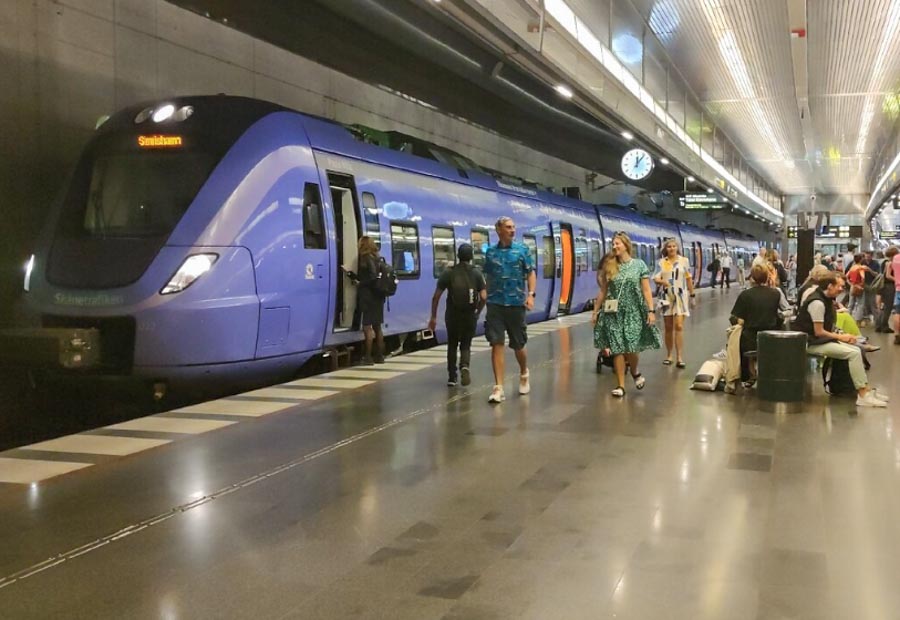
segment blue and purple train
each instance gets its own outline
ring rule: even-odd
[[[715,252],[755,253],[759,244],[643,216],[622,208],[592,205],[487,173],[455,153],[401,134],[360,130],[254,99],[215,96],[181,98],[123,109],[99,127],[85,149],[53,212],[25,277],[28,304],[40,318],[40,329],[82,329],[97,336],[100,352],[88,373],[140,377],[154,382],[189,383],[205,378],[272,376],[292,372],[310,358],[326,350],[360,341],[361,334],[354,322],[355,291],[339,267],[354,264],[358,237],[365,234],[375,238],[402,281],[386,312],[386,335],[420,334],[427,326],[431,294],[439,273],[455,260],[455,248],[464,241],[473,244],[477,264],[489,244],[496,242],[495,221],[501,213],[515,218],[520,239],[533,251],[538,271],[537,301],[527,320],[538,321],[583,310],[596,293],[596,270],[615,230],[628,232],[639,256],[653,266],[663,239],[679,238],[701,285],[710,279],[704,268]]]

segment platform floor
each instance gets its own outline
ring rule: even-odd
[[[662,351],[641,356],[648,387],[616,401],[612,373],[595,374],[590,326],[579,316],[534,327],[529,345],[533,391],[526,398],[516,395],[515,365],[508,356],[507,402],[489,406],[490,362],[486,349],[473,355],[473,385],[448,389],[441,357],[422,353],[381,370],[361,369],[102,429],[0,456],[0,580],[0,615],[7,618],[433,618],[900,619],[900,443],[894,433],[900,407],[857,411],[852,401],[829,399],[811,375],[812,393],[797,413],[775,410],[750,394],[697,393],[687,390],[694,370],[724,343],[725,318],[738,291],[704,291],[687,327],[688,370],[661,366]],[[898,385],[900,352],[885,335],[872,335],[885,349],[872,355],[874,384]]]

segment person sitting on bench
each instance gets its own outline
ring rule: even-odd
[[[746,356],[747,352],[756,350],[757,336],[760,331],[779,329],[781,324],[779,309],[782,294],[778,289],[768,286],[769,272],[766,266],[756,265],[752,267],[750,275],[751,287],[741,292],[737,299],[730,315],[743,325],[740,339],[741,379],[747,388],[755,379],[756,374],[750,359]]]
[[[830,272],[819,279],[818,287],[807,295],[800,307],[798,315],[792,326],[797,330],[806,332],[808,339],[807,351],[812,354],[848,362],[850,374],[857,393],[856,405],[862,407],[886,407],[888,396],[869,387],[861,350],[856,345],[856,336],[834,332],[836,313],[834,299],[844,291],[845,276],[838,272]]]

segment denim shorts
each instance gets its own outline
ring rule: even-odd
[[[526,310],[524,306],[503,306],[495,304],[488,304],[485,320],[485,336],[490,345],[503,344],[505,333],[509,338],[509,347],[514,350],[520,350],[524,348],[527,342],[526,321]]]
[[[894,312],[900,313],[900,290],[897,290],[895,293],[893,309]]]

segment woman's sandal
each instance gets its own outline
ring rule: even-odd
[[[641,390],[644,388],[646,382],[644,377],[640,374],[632,375],[632,377],[634,380],[636,389]]]
[[[619,386],[614,389],[611,392],[612,395],[619,398],[624,397],[625,393],[625,391],[624,387],[620,386]]]
[[[671,359],[667,359],[663,360],[662,364],[666,366],[670,366],[673,364],[673,360]]]
[[[676,367],[680,369],[686,368],[686,363],[683,361],[679,361],[676,363]]]

